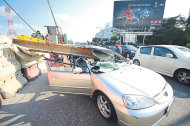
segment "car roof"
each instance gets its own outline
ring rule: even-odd
[[[155,47],[160,47],[173,48],[184,48],[186,47],[175,45],[151,45],[147,46],[140,46],[140,48],[143,47],[152,47],[150,46]]]

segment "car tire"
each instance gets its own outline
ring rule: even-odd
[[[97,98],[96,96],[96,101],[98,109],[100,113],[103,118],[110,122],[116,122],[117,120],[117,118],[115,110],[112,103],[111,102],[103,93],[98,93]]]
[[[175,71],[174,77],[179,83],[184,84],[190,84],[190,71],[186,70],[180,70],[176,72]]]
[[[136,59],[133,61],[133,64],[140,66],[140,61]]]

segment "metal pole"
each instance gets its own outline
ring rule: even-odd
[[[51,6],[49,2],[49,0],[47,0],[47,2],[48,4],[53,17],[55,25],[56,25],[56,28],[58,32],[62,45],[63,43],[63,42],[59,31],[58,26],[53,13]],[[56,44],[58,44],[57,42]],[[57,35],[56,34],[56,36],[57,36]]]
[[[146,36],[144,34],[143,41],[143,47],[145,45],[144,42]]]
[[[119,45],[121,46],[121,37],[122,37],[120,33],[120,41]]]

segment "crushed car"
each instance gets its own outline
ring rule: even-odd
[[[94,100],[97,105],[99,111],[103,118],[111,122],[117,121],[119,125],[123,126],[126,125],[139,125],[144,126],[151,125],[155,125],[166,115],[168,115],[171,106],[174,100],[173,90],[171,86],[167,83],[163,77],[155,72],[130,63],[124,58],[118,54],[108,49],[100,47],[92,46],[87,48],[93,49],[92,50],[93,57],[83,56],[75,54],[74,56],[70,55],[64,55],[60,56],[60,60],[48,60],[48,76],[49,82],[52,92],[56,93],[84,95],[88,95]]]

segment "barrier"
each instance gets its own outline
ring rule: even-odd
[[[36,78],[40,73],[39,68],[38,70],[37,64],[34,65],[28,68],[24,68],[25,77],[30,81],[32,81],[36,79]]]
[[[7,77],[8,76],[13,74],[21,69],[21,68],[20,64],[14,64],[16,65],[5,66],[1,66],[0,64],[0,72],[1,70],[0,76],[0,80]]]
[[[46,73],[47,71],[47,61],[42,61],[38,63],[38,67],[41,73]]]
[[[0,35],[0,44],[12,44],[12,39],[7,36],[3,35]]]
[[[27,82],[26,78],[23,77],[21,71],[17,71],[17,72],[11,75],[6,78],[0,80],[0,93],[5,99],[13,97],[18,90],[19,92],[20,88],[21,90],[23,86],[27,84]]]

